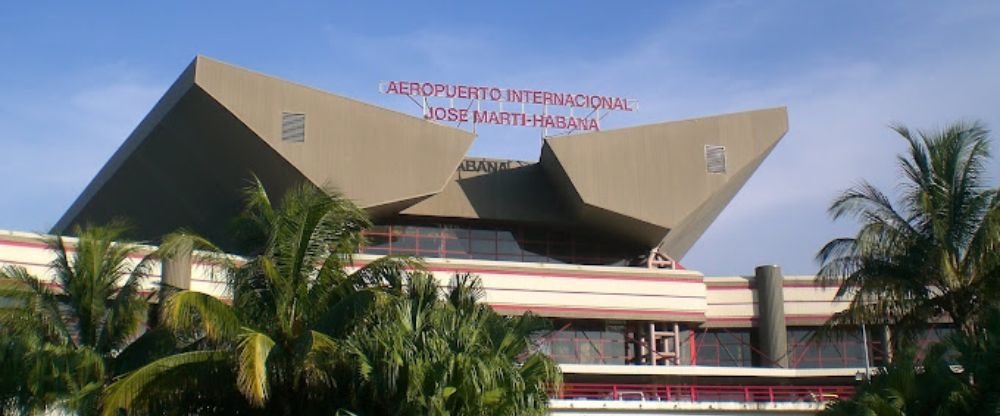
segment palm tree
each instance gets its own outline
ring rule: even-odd
[[[916,360],[915,348],[903,348],[897,358],[885,368],[881,369],[871,381],[861,384],[853,398],[833,402],[821,415],[850,415],[865,414],[888,415],[902,414],[913,415],[1000,415],[1000,321],[1000,309],[994,308],[984,313],[979,322],[980,333],[971,336],[963,333],[955,333],[933,346],[922,360]]]
[[[917,360],[915,350],[911,348],[902,349],[896,359],[877,374],[872,379],[861,384],[852,398],[834,401],[820,414],[829,416],[868,415],[888,416],[893,415],[955,415],[982,414],[973,411],[975,405],[974,392],[970,385],[953,371],[952,362],[947,358],[950,344],[942,343],[933,346],[923,360]]]
[[[28,380],[32,372],[25,359],[37,346],[37,340],[31,337],[13,336],[6,334],[0,337],[0,368],[4,369],[3,374],[0,378],[0,414],[27,414],[33,409],[44,408],[44,405],[35,400],[38,396],[32,394],[31,386],[38,385]]]
[[[961,381],[965,388],[961,392],[967,399],[970,410],[966,414],[986,414],[993,415],[1000,414],[1000,309],[991,309],[980,321],[981,332],[977,336],[973,337],[955,334],[946,341],[949,348],[958,358],[951,361],[960,365],[961,373],[956,375]]]
[[[127,228],[119,222],[107,226],[77,228],[78,241],[72,250],[62,237],[51,237],[47,242],[55,257],[50,266],[53,273],[51,282],[30,274],[23,266],[0,267],[0,361],[5,373],[0,385],[0,407],[27,412],[56,406],[86,414],[94,412],[102,388],[120,365],[120,357],[129,355],[126,347],[142,332],[148,302],[141,291],[143,280],[147,277],[152,256],[146,255],[137,262],[141,247],[120,240]]]
[[[415,264],[412,260],[386,257],[351,272],[352,256],[361,241],[361,230],[370,225],[365,213],[337,194],[304,185],[287,193],[279,206],[273,205],[259,180],[248,191],[244,223],[256,225],[260,244],[251,258],[227,272],[227,286],[232,298],[231,305],[199,291],[178,291],[163,302],[161,314],[162,323],[180,338],[191,340],[180,352],[154,361],[120,378],[108,388],[104,398],[104,414],[111,415],[123,409],[132,414],[327,414],[338,407],[335,391],[342,388],[335,376],[344,359],[340,341],[368,317],[373,305],[387,297],[385,289],[400,288]]]
[[[822,264],[817,279],[826,284],[840,284],[837,299],[850,299],[850,306],[830,319],[830,326],[880,323],[892,326],[896,335],[907,339],[920,334],[930,320],[948,318],[966,335],[975,334],[977,318],[998,300],[1000,293],[1000,257],[996,254],[1000,244],[1000,200],[996,189],[985,184],[985,165],[990,156],[988,132],[980,123],[958,123],[936,132],[912,132],[902,125],[893,128],[909,145],[908,153],[897,158],[903,176],[901,196],[896,204],[869,182],[864,182],[843,192],[831,205],[830,212],[834,219],[852,215],[862,223],[855,237],[832,240],[821,249],[816,258]]]
[[[483,292],[478,280],[467,275],[459,276],[443,297],[433,276],[417,274],[407,283],[405,292],[393,302],[382,306],[368,331],[353,334],[346,344],[356,381],[351,391],[344,392],[355,410],[362,414],[442,415],[521,415],[544,414],[550,389],[557,388],[561,378],[556,364],[541,353],[532,351],[531,336],[548,327],[546,323],[530,315],[511,317],[500,316],[488,306],[479,302]]]

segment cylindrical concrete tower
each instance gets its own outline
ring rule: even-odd
[[[178,289],[185,290],[190,290],[192,265],[192,254],[193,248],[190,242],[168,258],[161,259],[161,271],[162,283],[166,286]]]
[[[762,360],[762,366],[787,368],[789,364],[787,349],[787,331],[784,307],[783,290],[783,278],[780,267],[775,265],[756,266],[754,283],[757,294],[759,311],[758,322],[759,347],[765,356]]]

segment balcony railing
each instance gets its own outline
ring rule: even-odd
[[[711,402],[773,403],[786,402],[824,402],[837,399],[849,398],[854,392],[854,386],[777,386],[691,385],[618,384],[565,383],[561,391],[553,393],[553,399],[576,400],[664,401]]]

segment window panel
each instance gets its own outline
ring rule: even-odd
[[[367,237],[367,246],[371,248],[372,247],[384,247],[388,249],[390,239],[388,236],[380,235],[370,235],[370,233]]]
[[[399,250],[408,250],[408,252],[414,252],[416,248],[416,238],[408,236],[402,236],[392,242],[392,248],[394,251]]]
[[[470,234],[470,238],[474,239],[485,240],[496,240],[496,231],[494,230],[472,229]]]
[[[601,265],[616,264],[624,265],[623,259],[631,259],[645,252],[644,248],[621,243],[602,235],[568,231],[564,229],[529,226],[483,226],[465,222],[450,223],[425,223],[379,224],[364,232],[371,246],[383,247],[389,245],[389,254],[395,254],[398,248],[400,254],[412,254],[417,251],[422,255],[441,256],[451,258],[463,258],[470,252],[477,253],[473,257],[481,259],[498,259],[531,262],[589,264]],[[389,234],[397,238],[390,242]],[[441,240],[446,241],[442,247]]]
[[[521,251],[520,246],[516,242],[512,241],[498,241],[496,247],[496,251],[501,254],[515,254],[520,255]]]
[[[418,246],[422,254],[423,253],[435,253],[439,252],[442,245],[440,239],[436,239],[421,237],[418,242]]]
[[[463,240],[445,240],[445,248],[449,255],[454,254],[458,254],[465,253],[469,251],[469,245],[467,241]]]
[[[496,241],[490,240],[471,240],[470,251],[473,253],[488,253],[495,256],[497,249],[496,245]]]

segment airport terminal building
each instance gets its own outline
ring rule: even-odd
[[[301,182],[338,190],[368,212],[375,223],[357,260],[362,264],[387,253],[423,256],[429,270],[446,283],[458,272],[480,275],[486,291],[485,301],[500,313],[517,314],[529,311],[552,319],[554,331],[538,339],[540,347],[560,363],[567,384],[553,394],[552,415],[749,414],[812,414],[831,398],[849,396],[868,359],[875,366],[883,360],[881,331],[870,331],[867,347],[859,334],[829,341],[811,338],[813,331],[847,303],[833,300],[836,289],[816,286],[812,276],[783,276],[778,266],[748,267],[746,276],[709,277],[677,263],[774,149],[789,128],[784,107],[606,130],[592,130],[544,138],[537,162],[467,157],[474,132],[389,110],[198,56],[179,77],[53,228],[53,234],[67,234],[75,224],[99,223],[123,216],[137,226],[135,238],[151,241],[179,228],[191,229],[230,249],[228,225],[242,208],[242,189],[255,174],[273,196]],[[38,235],[10,231],[0,233],[0,264],[20,264],[43,276],[51,257]],[[176,285],[223,296],[221,284],[210,279],[203,264],[164,265],[162,278]]]

